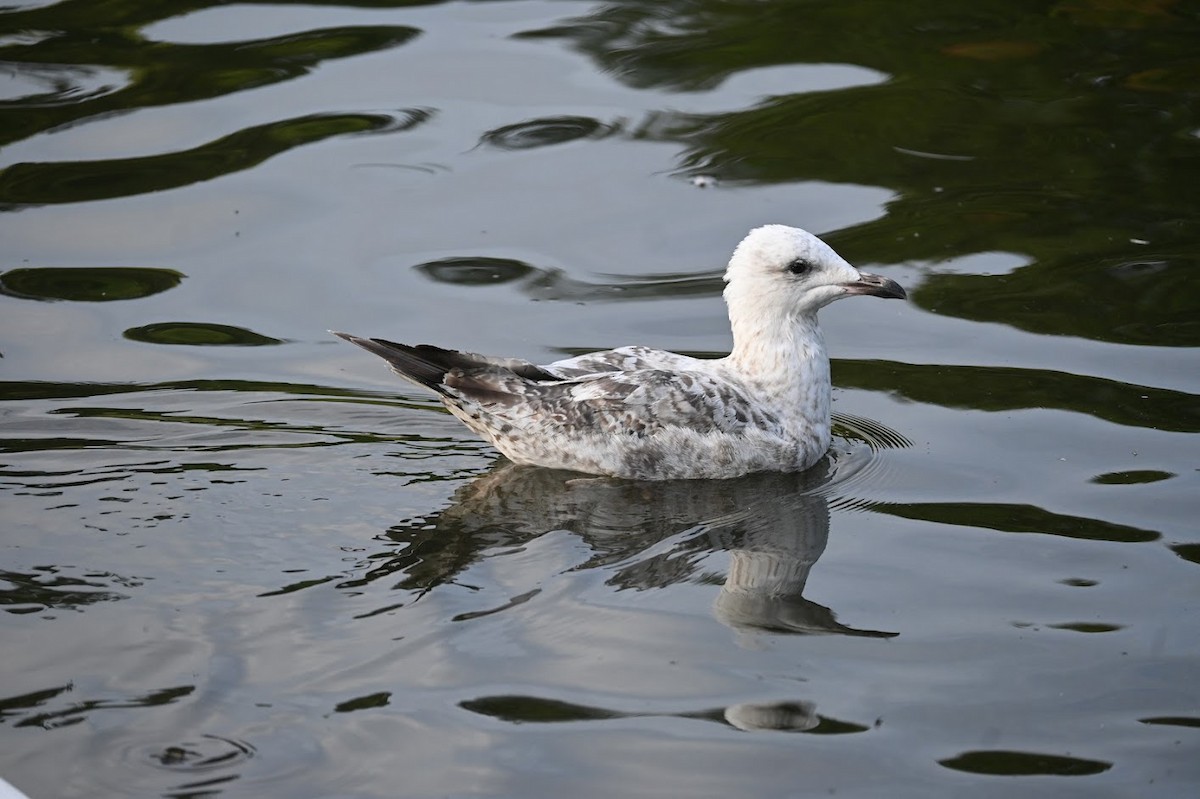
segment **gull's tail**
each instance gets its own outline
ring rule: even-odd
[[[448,371],[456,367],[452,362],[457,353],[428,345],[410,346],[381,339],[360,337],[345,333],[331,330],[333,334],[386,360],[395,373],[416,384],[430,389],[442,395],[449,396],[443,383]]]
[[[526,380],[538,382],[559,382],[562,377],[527,361],[513,358],[499,358],[441,348],[430,345],[407,345],[376,338],[364,338],[337,331],[328,331],[385,359],[395,373],[416,384],[430,389],[444,396],[453,397],[458,395],[447,390],[447,377],[452,376],[454,388],[461,389],[470,378],[485,372],[495,375],[500,370]]]

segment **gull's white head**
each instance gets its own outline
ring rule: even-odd
[[[901,299],[907,297],[904,289],[888,278],[861,272],[852,266],[816,236],[795,227],[773,224],[753,229],[735,249],[725,274],[725,296],[732,314],[740,312],[775,318],[813,317],[820,308],[840,298],[858,294]]]

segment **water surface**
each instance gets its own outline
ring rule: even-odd
[[[1200,304],[1200,10],[1191,2],[544,2],[170,3],[13,2],[0,11],[0,624],[0,775],[33,797],[852,796],[1187,796],[1200,779],[1198,468]],[[710,356],[729,350],[719,279],[730,249],[752,225],[792,223],[819,233],[855,264],[904,283],[910,303],[853,300],[823,312],[835,383],[835,444],[809,474],[644,485],[512,466],[380,362],[328,336],[327,328],[543,360],[633,342]]]

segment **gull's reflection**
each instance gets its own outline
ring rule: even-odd
[[[705,561],[715,553],[729,552],[730,566],[713,604],[716,617],[734,630],[889,637],[896,633],[857,629],[841,624],[830,609],[803,597],[809,571],[826,548],[831,518],[824,490],[828,490],[832,468],[828,458],[803,474],[757,474],[733,480],[644,482],[589,477],[504,462],[457,490],[453,505],[436,514],[391,527],[386,537],[406,546],[398,556],[393,548],[382,555],[358,584],[390,575],[403,575],[397,587],[422,593],[453,580],[488,550],[518,546],[549,531],[568,530],[587,543],[592,556],[579,567],[610,570],[609,585],[639,590],[669,586],[686,580],[717,583],[722,579],[704,570]]]
[[[723,709],[722,716],[728,724],[744,731],[770,730],[806,732],[816,729],[822,721],[811,702],[779,702],[777,703],[744,703],[732,705]]]
[[[819,715],[811,702],[786,701],[769,703],[744,703],[702,710],[670,713],[631,712],[595,705],[586,705],[550,698],[527,695],[488,695],[461,701],[458,706],[468,711],[515,724],[589,722],[656,716],[681,718],[720,723],[747,732],[767,731],[813,733],[823,735],[868,732],[869,726]]]

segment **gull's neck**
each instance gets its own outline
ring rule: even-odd
[[[823,375],[826,383],[829,375],[828,360],[823,335],[814,313],[786,320],[761,316],[730,314],[734,346],[726,360],[727,365],[735,369],[744,379],[771,382],[778,379],[792,380],[798,377],[819,378]]]
[[[830,418],[831,390],[829,362],[822,333],[814,313],[784,320],[768,315],[731,312],[730,316],[734,342],[733,350],[725,360],[726,364],[764,400],[781,411],[787,419],[808,428],[828,445]]]

